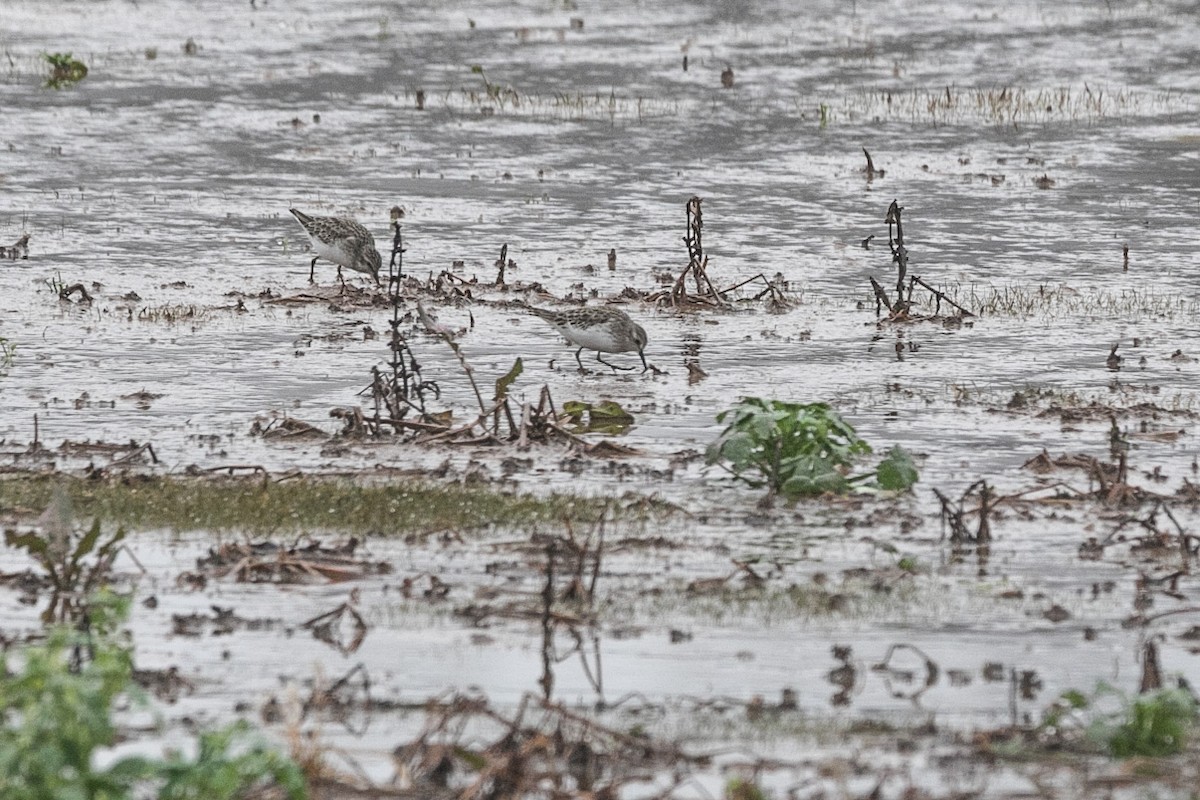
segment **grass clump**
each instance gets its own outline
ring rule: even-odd
[[[728,780],[725,787],[725,800],[768,800],[768,796],[758,784],[751,780],[735,777]]]
[[[1086,733],[1086,738],[1108,752],[1112,757],[1123,759],[1141,757],[1156,758],[1173,756],[1183,752],[1198,721],[1197,701],[1185,689],[1163,689],[1130,697],[1103,682],[1091,697],[1075,689],[1067,691],[1043,713],[1043,719],[1038,731],[1043,740],[1058,744],[1069,743],[1078,739],[1080,733]],[[1097,708],[1107,698],[1119,699],[1120,707],[1114,711]]]
[[[23,648],[17,654],[20,667],[12,670],[10,654],[0,655],[0,795],[8,800],[127,800],[154,796],[161,800],[238,800],[257,790],[274,787],[290,800],[307,799],[306,783],[300,769],[289,759],[250,738],[245,723],[201,735],[195,761],[176,754],[165,760],[139,756],[124,757],[99,768],[97,758],[118,742],[118,729],[111,712],[120,699],[134,695],[132,649],[121,642],[116,630],[128,611],[128,601],[109,594],[93,599],[89,634],[62,625],[51,628],[44,643]]]
[[[1189,693],[1181,689],[1165,689],[1149,694],[1141,695],[1126,703],[1123,715],[1115,722],[1102,727],[1110,754],[1117,758],[1170,756],[1181,753],[1197,720],[1197,704]]]
[[[848,474],[858,457],[872,452],[871,447],[857,435],[853,428],[825,403],[797,404],[748,396],[738,405],[719,414],[716,421],[729,423],[718,439],[709,446],[706,457],[707,463],[720,465],[737,478],[756,488],[766,487],[770,493],[792,498],[825,494],[846,494],[857,484],[869,485],[873,488],[894,491],[907,491],[918,479],[918,473],[908,453],[896,445],[874,471],[854,476]]]
[[[444,486],[407,479],[395,484],[363,484],[345,479],[303,477],[281,482],[269,482],[248,477],[216,478],[141,476],[92,480],[66,477],[25,474],[0,480],[0,509],[41,510],[51,501],[58,486],[78,514],[119,524],[131,529],[166,528],[177,530],[233,530],[257,533],[309,531],[315,529],[349,533],[394,534],[561,521],[565,518],[591,521],[601,516],[604,503],[560,494],[543,497],[505,493],[483,486]]]

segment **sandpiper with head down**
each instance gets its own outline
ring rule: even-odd
[[[583,367],[580,355],[583,349],[597,350],[597,361],[614,369],[633,369],[629,367],[619,367],[606,361],[601,357],[601,353],[637,352],[643,364],[644,372],[649,369],[644,353],[648,340],[645,330],[631,319],[624,311],[607,306],[585,307],[556,312],[525,306],[526,310],[548,322],[573,345],[577,346],[576,359],[582,371]]]
[[[338,278],[342,279],[341,268],[345,267],[371,276],[376,285],[380,285],[381,257],[375,246],[373,236],[367,228],[351,219],[339,217],[312,217],[292,207],[291,212],[304,228],[310,239],[314,254],[310,271],[310,283],[314,278],[316,260],[323,258],[338,264]]]

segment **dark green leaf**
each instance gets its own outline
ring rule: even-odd
[[[880,487],[890,491],[905,491],[912,487],[919,479],[918,472],[909,453],[898,445],[895,445],[879,465],[877,472],[877,480]]]

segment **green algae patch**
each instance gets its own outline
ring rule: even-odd
[[[275,483],[252,477],[209,478],[142,476],[92,480],[61,475],[26,475],[6,476],[0,483],[0,513],[34,517],[50,504],[57,486],[67,494],[76,519],[98,518],[134,529],[166,528],[176,530],[240,531],[258,533],[331,531],[362,534],[397,535],[498,526],[517,526],[573,520],[594,521],[604,513],[605,505],[599,501],[565,495],[536,496],[503,492],[484,486],[451,486],[407,479],[393,484],[342,478],[306,476]]]

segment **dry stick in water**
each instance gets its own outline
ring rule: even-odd
[[[943,301],[957,309],[964,316],[975,316],[971,311],[953,301],[941,291],[936,289],[925,282],[919,276],[913,276],[910,281],[909,296],[911,297],[913,285],[920,285],[934,295],[937,301],[937,305],[935,309],[935,313],[940,312],[940,303]]]
[[[542,656],[543,674],[539,680],[545,699],[549,700],[551,696],[554,682],[553,667],[553,617],[552,613],[554,598],[554,566],[556,551],[556,539],[552,538],[546,548],[546,579],[542,594],[542,614],[541,618],[542,636]]]
[[[702,225],[701,198],[694,196],[687,203],[688,234],[683,238],[689,253],[689,263],[677,278],[670,292],[672,304],[677,305],[683,300],[690,299],[686,287],[687,277],[691,274],[696,287],[695,299],[705,298],[718,305],[726,305],[724,300],[707,275],[707,257],[704,253],[702,242]]]
[[[751,299],[758,300],[769,293],[775,299],[779,301],[785,301],[785,297],[780,289],[765,276],[765,274],[760,272],[758,274],[720,290],[719,295],[723,296],[744,286],[756,281],[761,281],[766,287]]]
[[[883,288],[872,275],[869,279],[874,291],[877,303],[876,313],[879,314],[881,311],[881,307],[886,307],[890,314],[893,313],[894,309],[890,299]]]
[[[506,243],[501,246],[500,256],[496,264],[498,271],[497,277],[494,283],[498,286],[505,286],[505,269],[508,262],[507,255],[508,245]]]
[[[399,220],[404,214],[398,206],[392,209],[393,245],[389,266],[388,290],[392,313],[389,323],[391,330],[389,347],[391,354],[388,364],[392,372],[386,381],[377,366],[372,368],[372,394],[375,405],[375,413],[372,422],[375,435],[379,435],[383,424],[389,424],[395,432],[405,428],[421,430],[426,426],[402,421],[410,408],[418,413],[426,425],[429,418],[425,405],[424,393],[427,389],[438,393],[436,384],[421,380],[419,365],[401,332],[400,293],[403,276],[403,255],[406,251],[403,245],[402,229]],[[381,406],[386,407],[388,418],[383,419]]]
[[[901,217],[903,208],[899,206],[897,201],[893,200],[888,209],[885,220],[889,226],[889,246],[891,250],[894,262],[898,268],[896,310],[905,314],[910,306],[911,296],[906,301],[904,291],[904,283],[907,272],[908,254],[903,242],[903,233]]]
[[[893,303],[883,288],[872,276],[870,280],[877,302],[876,310],[877,314],[881,312],[881,308],[886,307],[893,319],[906,319],[912,304],[912,296],[916,285],[920,285],[934,296],[936,301],[935,314],[940,313],[940,305],[944,302],[956,309],[962,316],[975,316],[972,312],[951,299],[943,292],[926,283],[920,276],[908,276],[909,255],[903,239],[902,214],[904,209],[898,205],[898,201],[893,200],[888,209],[885,219],[889,227],[889,245],[892,255],[892,259],[897,269],[896,298]]]
[[[1157,645],[1152,639],[1145,642],[1143,649],[1142,666],[1142,671],[1139,689],[1139,693],[1145,693],[1162,689],[1163,683]]]
[[[940,501],[942,523],[950,527],[950,541],[954,543],[985,543],[991,541],[989,514],[997,504],[991,489],[984,479],[969,486],[956,503],[952,501],[936,488],[932,490]],[[979,518],[977,530],[973,536],[968,529],[966,523],[967,512],[964,507],[966,502],[978,489],[981,496],[980,505],[977,511]]]
[[[867,177],[868,182],[872,181],[877,176],[882,178],[885,174],[885,170],[875,168],[872,158],[864,146],[862,149],[867,163],[864,171]]]

